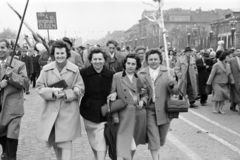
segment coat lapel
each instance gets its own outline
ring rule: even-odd
[[[124,84],[130,88],[131,89],[135,91],[136,93],[137,90],[135,86],[134,86],[135,81],[136,81],[135,77],[133,77],[133,81],[134,83],[131,83],[128,77],[127,76],[126,74],[123,78],[122,76],[122,80],[123,84]]]
[[[221,61],[218,62],[220,68],[225,72],[226,72],[226,70]]]

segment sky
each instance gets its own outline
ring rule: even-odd
[[[151,10],[151,8],[142,2],[152,3],[152,0],[30,0],[29,3],[26,15],[25,20],[31,27],[35,31],[43,36],[47,36],[47,30],[38,30],[36,12],[56,12],[57,22],[57,30],[49,30],[50,37],[53,39],[58,39],[65,36],[75,38],[82,37],[84,41],[88,39],[98,39],[106,35],[108,31],[112,32],[116,30],[127,30],[141,19],[142,12],[145,10]],[[172,8],[179,8],[195,10],[201,7],[202,10],[209,10],[217,8],[223,9],[236,8],[236,6],[240,6],[240,0],[220,0],[164,0],[164,4],[163,8],[164,10]],[[22,16],[26,4],[26,0],[0,0],[0,33],[5,28],[10,28],[17,32],[20,24],[20,21],[14,12],[8,7],[7,3],[11,4]],[[29,34],[29,32],[23,25],[21,34]]]

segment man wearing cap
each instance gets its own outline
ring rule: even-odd
[[[183,55],[179,57],[176,64],[175,71],[177,75],[178,79],[178,85],[180,90],[183,94],[184,95],[188,95],[189,100],[190,104],[190,108],[197,108],[198,106],[194,104],[197,96],[197,73],[198,75],[195,58],[191,56],[193,51],[190,47],[186,47],[186,48]]]
[[[198,71],[198,85],[199,91],[198,89],[200,96],[200,102],[202,106],[205,106],[207,102],[208,94],[207,92],[206,94],[206,83],[208,79],[209,75],[211,71],[211,69],[209,65],[207,63],[209,56],[209,54],[205,52],[203,52],[202,55],[202,57],[196,60],[196,64]]]
[[[20,129],[21,119],[24,114],[24,109],[23,102],[24,104],[23,90],[25,89],[28,82],[26,67],[24,63],[18,60],[13,59],[11,66],[9,67],[11,57],[9,56],[10,46],[9,42],[5,39],[0,39],[0,79],[1,77],[0,84],[0,113],[0,144],[2,145],[3,151],[1,157],[2,160],[17,160],[17,152],[18,140]]]
[[[72,47],[73,45],[70,39],[66,37],[65,36],[62,40],[67,43],[70,49],[71,49],[70,54],[71,52],[71,55],[68,59],[69,61],[78,66],[79,69],[81,69],[85,67],[84,65],[81,57],[76,51],[72,50]]]
[[[240,114],[240,49],[237,49],[234,53],[234,57],[229,60],[229,62],[231,69],[233,77],[235,81],[235,84],[232,86],[231,87],[230,98],[231,96],[231,103],[230,110],[234,111],[238,111],[236,109],[236,105],[238,105],[239,112]]]

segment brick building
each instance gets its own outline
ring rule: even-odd
[[[211,46],[215,49],[217,48],[217,43],[219,40],[223,40],[225,42],[224,44],[224,48],[227,49],[228,49],[232,47],[236,48],[240,48],[240,9],[227,9],[220,18],[216,20],[211,23],[211,28],[213,32],[212,32],[213,34],[211,42]]]

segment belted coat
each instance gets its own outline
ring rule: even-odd
[[[188,70],[192,87],[193,91],[193,95],[196,99],[198,93],[197,84],[197,79],[198,73],[195,58],[191,56],[189,61],[189,65],[188,62],[187,58],[184,54],[183,56],[179,57],[176,64],[175,69],[176,75],[177,73],[178,81],[178,86],[181,91],[184,95],[186,95],[187,89],[187,70]]]

